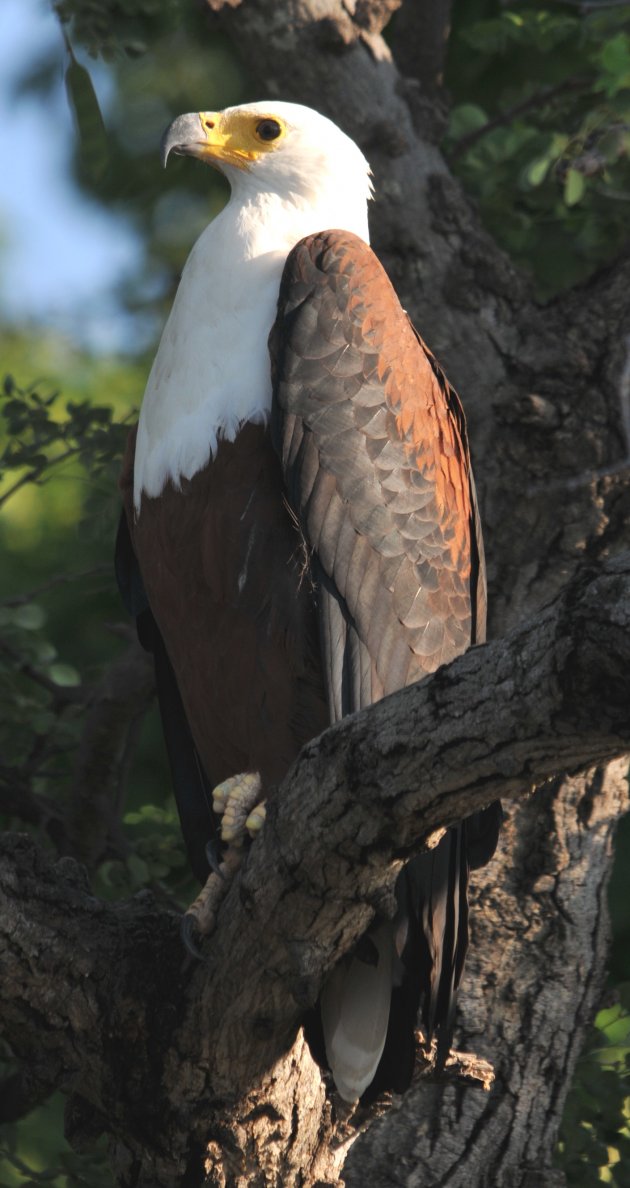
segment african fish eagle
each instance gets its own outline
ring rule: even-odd
[[[355,143],[327,118],[301,105],[267,101],[176,118],[164,136],[163,152],[190,155],[223,171],[231,186],[231,199],[191,249],[149,378],[135,438],[131,438],[122,481],[126,508],[119,533],[116,565],[124,598],[137,617],[141,639],[154,652],[160,706],[182,826],[194,871],[203,882],[216,859],[217,824],[210,789],[245,772],[261,798],[272,795],[303,745],[331,723],[436,670],[485,636],[485,588],[483,552],[464,418],[457,395],[411,324],[369,243],[367,206],[371,191],[369,165]],[[418,1015],[443,1054],[449,1049],[454,1001],[467,945],[467,886],[469,869],[488,860],[496,841],[499,814],[492,808],[448,830],[436,848],[411,860],[398,878],[396,919],[375,921],[362,943],[336,967],[320,994],[322,1048],[341,1097],[352,1101],[369,1089],[405,1089],[412,1075]]]

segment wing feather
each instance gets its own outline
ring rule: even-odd
[[[405,314],[381,265],[367,245],[348,233],[329,231],[304,239],[290,254],[283,276],[277,318],[270,340],[274,388],[271,433],[282,463],[289,496],[314,554],[323,663],[333,721],[435,670],[485,635],[485,583],[482,543],[464,419],[459,400]],[[397,886],[401,919],[395,927],[408,938],[398,954],[406,971],[398,994],[400,1018],[389,1026],[408,1080],[412,1066],[413,1031],[422,984],[425,988],[423,1015],[428,1032],[437,1031],[442,1053],[448,1049],[455,991],[467,942],[467,867],[464,826],[449,831],[437,849],[410,862]],[[350,984],[348,999],[370,1032],[359,990],[381,1003],[373,969],[366,970],[360,950],[345,962],[345,976],[335,975],[324,996],[324,1027],[329,1057],[347,1094],[352,1092],[352,1060],[358,1060],[354,1090],[364,1088],[366,1072],[356,1052],[357,1030],[339,1007]],[[387,1042],[382,1064],[387,1083],[398,1084]],[[478,832],[477,853],[488,852],[492,825]],[[371,1031],[369,1062],[381,1048]],[[385,960],[381,976],[391,976]]]
[[[401,671],[395,639],[404,638],[410,651],[410,679],[416,679],[457,655],[474,639],[483,639],[485,597],[472,596],[472,586],[483,586],[483,568],[476,507],[464,420],[458,399],[410,323],[377,259],[368,247],[350,234],[329,231],[302,241],[288,259],[280,299],[280,315],[270,341],[276,377],[273,434],[282,459],[291,500],[326,571],[342,592],[348,581],[335,564],[340,544],[345,548],[353,530],[366,539],[380,558],[393,564],[380,568],[385,584],[378,591],[378,655],[373,655],[383,687],[394,687],[386,672],[390,661]],[[375,638],[374,606],[354,595],[346,608],[362,639]],[[296,448],[297,425],[312,448]],[[312,478],[315,464],[327,475],[325,483]],[[348,380],[355,381],[350,394],[345,387]],[[338,499],[331,495],[331,477]],[[296,299],[296,277],[301,299]]]

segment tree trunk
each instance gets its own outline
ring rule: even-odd
[[[460,391],[468,416],[488,559],[491,644],[330,732],[306,748],[285,784],[285,792],[224,902],[207,967],[183,958],[175,917],[145,893],[123,906],[94,901],[69,858],[53,866],[25,839],[5,838],[0,867],[4,972],[1,991],[3,1031],[34,1077],[69,1091],[68,1129],[77,1146],[106,1131],[119,1184],[144,1188],[337,1184],[410,1185],[529,1188],[563,1182],[551,1166],[558,1124],[577,1055],[601,993],[608,929],[605,896],[615,822],[628,805],[624,749],[629,749],[630,562],[607,560],[628,548],[628,444],[623,430],[630,345],[630,261],[624,260],[586,286],[541,308],[475,218],[435,145],[436,118],[416,80],[400,74],[379,31],[399,2],[378,0],[211,0],[262,91],[323,109],[360,143],[375,168],[373,241],[417,327]],[[401,862],[450,822],[499,795],[511,798],[498,856],[473,881],[471,945],[461,997],[457,1047],[482,1059],[455,1059],[437,1079],[429,1057],[406,1097],[352,1117],[329,1090],[298,1030],[326,972],[379,912],[392,911],[392,887]],[[438,84],[438,51],[422,68],[425,90]],[[348,790],[361,784],[360,805]]]

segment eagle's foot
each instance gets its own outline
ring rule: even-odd
[[[261,830],[265,817],[265,802],[258,800],[261,788],[260,774],[250,772],[237,775],[227,779],[213,789],[213,809],[221,818],[221,840],[228,845],[222,859],[213,869],[200,893],[184,914],[181,929],[183,942],[190,954],[200,959],[199,941],[210,934],[215,928],[219,907],[229,888],[230,883],[242,863],[244,852],[243,844],[247,834],[254,838]]]
[[[242,844],[246,830],[253,838],[260,829],[264,821],[264,801],[258,801],[261,788],[260,774],[253,772],[231,776],[213,789],[213,810],[222,817],[221,830],[221,837],[224,842],[235,844]]]
[[[257,803],[249,814],[245,822],[245,827],[253,841],[256,838],[262,829],[266,818],[266,801],[262,800]]]
[[[216,925],[219,906],[227,893],[231,882],[243,861],[243,848],[239,845],[233,845],[228,847],[217,869],[212,871],[200,893],[183,915],[181,926],[181,934],[184,945],[190,954],[197,959],[202,959],[202,954],[199,948],[200,941],[212,933]]]

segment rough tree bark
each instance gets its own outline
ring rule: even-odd
[[[595,571],[580,572],[552,606],[502,639],[472,651],[428,679],[341,723],[305,748],[269,810],[265,829],[228,894],[211,946],[208,966],[185,967],[175,917],[145,894],[118,908],[92,898],[82,868],[66,857],[53,866],[29,840],[7,835],[0,853],[0,902],[5,934],[2,989],[3,1027],[31,1073],[72,1090],[69,1129],[77,1141],[104,1130],[112,1136],[116,1168],[124,1185],[200,1184],[206,1158],[208,1185],[336,1184],[344,1154],[369,1114],[353,1118],[326,1089],[297,1028],[332,964],[364,931],[376,912],[394,914],[393,884],[402,862],[449,823],[498,797],[524,799],[533,786],[563,768],[580,769],[630,746],[630,553]],[[402,1155],[397,1136],[395,1164],[388,1149],[394,1135],[413,1137],[418,1183],[434,1182],[435,1166],[408,1116],[421,1102],[423,1129],[440,1131],[439,1161],[453,1164],[444,1183],[497,1182],[515,1183],[514,1149],[522,1166],[536,1122],[533,1090],[563,1070],[576,1037],[566,1023],[576,1013],[586,1022],[593,987],[592,946],[601,938],[602,892],[588,871],[605,847],[622,764],[605,783],[590,775],[541,794],[532,819],[521,806],[505,832],[534,865],[514,867],[502,887],[489,877],[477,916],[477,971],[470,1017],[472,1051],[480,1047],[479,1026],[497,1065],[501,1089],[488,1097],[480,1090],[489,1070],[475,1061],[454,1061],[444,1085],[419,1083],[384,1130],[387,1150],[356,1156],[394,1168],[394,1182],[401,1182]],[[568,848],[559,866],[552,838],[561,829]],[[541,957],[556,975],[551,987],[540,976]],[[568,975],[578,956],[580,989]],[[511,1135],[509,1154],[501,1141],[506,1125]],[[559,1025],[557,1001],[567,1012]]]
[[[615,821],[627,805],[625,749],[630,748],[630,560],[617,556],[630,546],[627,411],[630,394],[630,259],[622,260],[587,285],[541,308],[475,218],[435,145],[442,117],[428,97],[440,72],[440,24],[414,78],[408,51],[396,62],[379,34],[400,0],[210,0],[264,93],[310,103],[332,116],[362,145],[373,165],[378,198],[373,208],[373,241],[412,317],[463,396],[471,432],[489,564],[491,644],[327,734],[304,751],[224,905],[207,967],[192,967],[182,960],[175,918],[146,893],[115,909],[93,899],[71,859],[52,866],[28,840],[5,839],[0,864],[5,975],[2,986],[2,1026],[33,1081],[61,1084],[71,1095],[67,1126],[75,1143],[106,1131],[121,1185],[334,1185],[342,1171],[346,1184],[528,1187],[563,1181],[551,1166],[558,1125],[574,1062],[601,992],[607,934],[605,895]],[[419,1075],[411,1091],[361,1134],[368,1118],[349,1118],[330,1096],[297,1028],[326,971],[378,912],[391,911],[391,890],[400,862],[450,821],[500,795],[511,800],[499,856],[475,878],[471,951],[461,1001],[458,1047],[492,1061],[496,1080],[488,1093],[484,1064],[457,1060],[440,1081]],[[394,48],[425,29],[408,0],[401,13],[408,31],[393,38]]]

